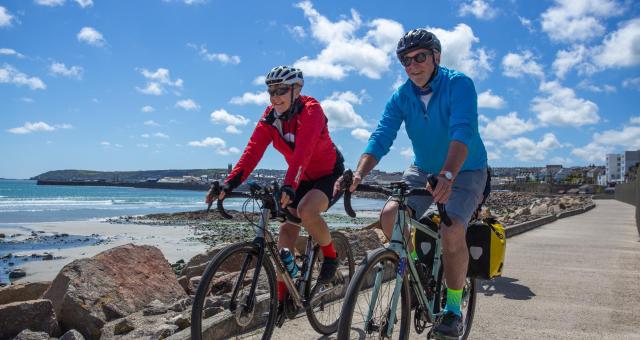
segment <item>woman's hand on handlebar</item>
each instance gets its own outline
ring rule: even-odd
[[[360,172],[357,171],[353,173],[352,182],[349,188],[348,187],[349,192],[354,192],[359,184],[361,183],[362,179]],[[342,189],[342,184],[344,181],[344,175],[343,175],[338,178],[334,184],[333,193],[333,197],[336,197],[338,194]]]

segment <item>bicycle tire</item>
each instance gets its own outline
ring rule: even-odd
[[[231,304],[229,290],[233,291],[239,282],[244,288],[251,288],[254,271],[248,270],[243,280],[238,279],[240,268],[247,257],[252,256],[249,265],[257,264],[260,248],[251,242],[243,242],[228,246],[218,253],[207,266],[200,280],[192,308],[191,340],[202,340],[239,337],[246,331],[254,331],[264,328],[261,334],[261,339],[266,340],[270,338],[274,329],[277,310],[276,287],[276,277],[274,267],[265,252],[263,259],[258,283],[261,295],[257,290],[254,308],[248,317],[238,316],[237,310],[231,310]],[[217,319],[208,320],[207,297],[213,302],[211,308],[218,308],[216,314],[210,317]],[[230,275],[231,279],[226,280],[216,280]],[[236,300],[242,301],[242,292]],[[245,280],[248,280],[248,287],[245,287]],[[248,324],[243,326],[240,322]]]
[[[314,297],[318,292],[321,286],[315,284],[312,277],[306,282],[305,295],[310,302],[306,310],[307,317],[311,325],[316,332],[325,335],[336,333],[340,317],[341,307],[339,300],[343,300],[349,283],[354,275],[354,259],[348,239],[340,232],[331,232],[332,239],[341,264],[339,268],[340,272],[340,279],[342,283],[340,292],[331,293],[314,302]],[[318,251],[314,253],[314,257],[311,262],[311,268],[315,268],[311,275],[317,275],[322,257],[322,253]],[[328,304],[329,313],[322,313],[326,310]],[[329,317],[323,317],[327,314]]]
[[[338,328],[337,340],[346,340],[354,337],[360,339],[364,336],[366,338],[377,338],[381,335],[373,336],[371,332],[385,328],[384,317],[374,315],[374,319],[380,319],[378,324],[364,325],[363,323],[371,301],[365,296],[364,303],[358,303],[361,291],[371,286],[375,275],[375,271],[383,270],[384,281],[381,285],[389,284],[392,288],[388,289],[380,287],[381,296],[386,295],[390,305],[390,292],[395,288],[399,259],[398,254],[391,250],[384,248],[380,248],[368,254],[358,268],[348,288],[344,301]],[[409,282],[406,276],[402,284],[399,302],[399,324],[395,320],[393,339],[408,339],[410,331],[411,321]],[[360,315],[354,321],[354,313],[357,308]],[[388,306],[379,309],[384,315],[384,310],[388,310]]]

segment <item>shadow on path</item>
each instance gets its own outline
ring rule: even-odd
[[[492,296],[496,294],[504,295],[505,298],[519,300],[528,300],[537,295],[528,287],[521,284],[517,283],[518,279],[506,277],[499,277],[492,280],[488,280],[480,281],[478,288],[478,293],[483,294],[486,296]]]

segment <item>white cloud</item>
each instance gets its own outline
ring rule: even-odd
[[[9,129],[7,131],[14,134],[27,134],[32,132],[49,131],[54,131],[58,129],[71,129],[73,125],[67,124],[58,124],[53,126],[41,121],[32,123],[27,121],[23,126]]]
[[[110,147],[111,145],[111,143],[107,141],[103,141],[99,144],[102,146],[106,147]]]
[[[503,108],[506,104],[503,98],[499,96],[493,94],[490,89],[484,92],[483,92],[478,95],[478,108],[486,108],[499,109]]]
[[[234,115],[229,113],[223,109],[213,111],[210,115],[211,121],[216,124],[222,123],[224,124],[237,126],[240,125],[247,125],[250,120],[240,115]]]
[[[238,105],[250,104],[261,105],[269,105],[270,101],[269,94],[265,91],[259,92],[254,93],[248,92],[244,93],[241,97],[235,97],[231,98],[230,103]]]
[[[262,75],[255,78],[252,82],[253,85],[265,85],[266,76]]]
[[[295,39],[300,40],[306,37],[306,33],[303,27],[301,26],[294,26],[292,27],[288,25],[286,27],[289,32]]]
[[[46,85],[40,78],[36,77],[31,77],[21,72],[10,65],[4,64],[0,69],[0,83],[5,83],[14,84],[18,86],[27,86],[33,90],[38,89],[46,89]]]
[[[623,5],[614,0],[583,0],[579,1],[571,0],[555,0],[556,4],[541,15],[542,23],[542,28],[549,36],[553,41],[568,42],[587,41],[599,36],[603,35],[606,29],[602,21],[605,18],[621,14],[624,10]]]
[[[91,45],[100,47],[104,46],[106,42],[102,34],[93,28],[91,27],[83,27],[76,36],[79,41],[87,43]]]
[[[544,74],[542,66],[535,61],[531,52],[527,50],[521,54],[513,53],[509,53],[503,57],[502,64],[503,70],[503,74],[508,77],[519,78],[526,74],[534,76],[541,79],[544,78]]]
[[[209,0],[162,0],[165,2],[181,2],[187,5],[197,5],[206,3]]]
[[[225,128],[225,130],[226,132],[232,134],[240,134],[243,132],[237,128],[237,127],[233,125],[230,125]]]
[[[11,21],[12,21],[14,17],[9,13],[5,7],[1,6],[0,7],[0,27],[6,27],[11,26]]]
[[[146,105],[147,106],[143,106],[141,109],[142,112],[149,113],[154,112],[155,110],[152,106]]]
[[[236,154],[240,152],[239,148],[234,147],[226,148],[226,142],[222,139],[218,137],[207,137],[201,141],[192,141],[188,142],[188,146],[199,147],[210,147],[214,149],[216,153],[221,155]]]
[[[585,79],[581,81],[580,81],[577,86],[582,89],[597,93],[611,93],[616,92],[616,87],[606,84],[598,85],[594,84],[589,81]]]
[[[0,55],[4,55],[15,56],[19,58],[24,58],[24,55],[23,55],[12,49],[8,48],[0,48]],[[1,22],[0,24],[0,28],[2,26]],[[0,23],[2,19],[0,17]],[[1,17],[1,13],[0,15]]]
[[[148,120],[143,123],[143,124],[149,126],[158,126],[161,124],[159,124],[153,120]]]
[[[547,153],[551,150],[560,147],[561,145],[553,133],[546,133],[541,140],[537,143],[528,138],[522,137],[508,141],[503,145],[510,149],[515,149],[517,159],[526,162],[541,161],[545,160]]]
[[[640,18],[636,18],[625,22],[621,24],[619,29],[606,36],[604,43],[594,51],[593,61],[598,66],[608,68],[630,67],[640,65],[640,48],[638,47],[640,43]]]
[[[504,116],[498,116],[493,120],[489,120],[486,125],[480,128],[480,132],[483,140],[501,140],[508,139],[526,132],[534,130],[536,127],[533,121],[520,119],[517,114],[517,112],[511,112]]]
[[[79,5],[83,8],[89,7],[93,6],[93,0],[75,0],[78,4]]]
[[[398,89],[401,85],[405,83],[406,80],[399,74],[398,74],[395,81],[394,82],[391,87],[391,90],[394,91]]]
[[[159,138],[165,139],[169,139],[170,137],[167,135],[163,133],[159,132],[156,133],[155,132],[153,136]]]
[[[593,134],[591,142],[582,148],[574,148],[571,153],[589,162],[604,162],[606,154],[612,153],[616,150],[635,150],[640,149],[640,126],[634,124],[640,124],[640,117],[632,117],[630,120],[631,126],[625,126],[620,130],[607,130],[603,132]]]
[[[312,36],[325,46],[316,57],[305,56],[294,63],[295,67],[301,68],[307,77],[316,77],[337,80],[343,79],[350,73],[355,72],[368,78],[379,79],[382,73],[388,71],[395,49],[395,44],[404,31],[402,25],[398,22],[386,19],[376,19],[363,23],[358,12],[352,9],[350,18],[344,17],[337,21],[333,22],[318,12],[310,1],[301,1],[295,6],[303,10],[304,16],[310,21],[310,29]],[[363,26],[369,28],[363,37],[356,36],[356,32]]]
[[[451,32],[440,28],[427,28],[438,37],[442,45],[441,65],[450,67],[466,74],[475,79],[484,79],[492,69],[489,63],[490,57],[489,53],[482,48],[472,49],[472,45],[479,42],[479,38],[475,36],[471,27],[465,24],[458,24]]]
[[[339,128],[346,128],[367,127],[368,125],[361,116],[356,113],[353,104],[361,104],[361,99],[351,91],[346,92],[335,92],[327,98],[321,101],[321,105],[328,120],[328,124],[330,129]]]
[[[357,128],[353,130],[352,129],[351,134],[352,136],[357,139],[364,142],[367,142],[371,134],[371,132],[365,129],[359,128]]]
[[[400,150],[400,155],[408,159],[413,159],[414,157],[414,153],[412,148],[410,147],[406,147],[408,148],[402,148],[401,152]]]
[[[563,79],[566,73],[570,70],[577,65],[582,64],[589,54],[587,48],[583,45],[574,45],[571,50],[559,50],[556,54],[556,58],[552,64],[552,68],[554,69],[555,73],[558,78]]]
[[[630,89],[640,90],[640,77],[636,77],[634,78],[628,78],[623,81],[622,86],[626,88],[632,88]]]
[[[136,145],[137,147],[144,148],[149,148],[149,145],[144,143],[140,143]]]
[[[462,4],[459,9],[459,15],[461,16],[472,15],[479,19],[488,20],[492,19],[497,15],[497,11],[493,8],[492,4],[490,4],[483,0],[472,0]]]
[[[183,110],[192,111],[196,111],[200,110],[200,106],[194,101],[191,99],[184,99],[186,100],[181,100],[177,102],[176,101],[175,107],[185,109]]]
[[[144,138],[150,138],[150,135],[145,133],[146,134],[142,134],[141,137]]]
[[[54,7],[55,6],[59,6],[64,5],[65,1],[66,0],[36,0],[35,3],[39,5]]]
[[[598,112],[598,106],[591,101],[576,97],[574,89],[562,87],[559,82],[555,81],[550,82],[542,82],[539,89],[543,93],[547,93],[546,97],[537,96],[533,98],[531,110],[537,113],[538,120],[546,125],[569,126],[579,126],[597,123],[600,119]]]
[[[634,125],[640,125],[640,116],[635,116],[630,118],[629,122]]]
[[[140,70],[141,74],[147,79],[146,87],[142,88],[136,87],[137,90],[144,94],[160,96],[166,92],[165,86],[176,88],[182,88],[183,84],[183,80],[179,78],[173,82],[171,79],[169,70],[164,68],[158,68],[155,72],[151,72],[146,69]]]
[[[574,148],[571,153],[576,156],[581,158],[586,161],[591,162],[604,163],[606,154],[613,153],[613,147],[609,146],[604,146],[597,143],[592,142],[581,148]]]
[[[220,62],[224,64],[231,64],[238,65],[241,61],[240,56],[234,56],[223,53],[212,53],[208,51],[205,45],[198,46],[194,44],[188,44],[186,45],[198,51],[198,53],[204,60],[209,61],[216,61]]]
[[[532,22],[530,19],[524,17],[520,17],[520,16],[518,17],[520,22],[529,32],[533,32],[535,31],[533,27]]]
[[[26,103],[32,103],[35,101],[32,98],[28,97],[21,97],[20,100]]]
[[[67,68],[64,63],[53,62],[50,66],[50,70],[52,74],[57,75],[61,75],[66,77],[70,77],[78,79],[81,79],[84,71],[82,67],[78,66],[72,66]]]

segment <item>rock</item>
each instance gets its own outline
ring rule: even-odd
[[[532,215],[544,215],[548,214],[549,209],[547,205],[545,204],[539,204],[541,205],[537,205],[530,209]]]
[[[126,334],[135,329],[133,323],[129,320],[125,318],[125,319],[122,320],[116,323],[114,326],[113,334],[115,335],[119,335]]]
[[[26,272],[22,269],[13,269],[9,274],[9,278],[12,279],[20,278],[26,276]],[[9,265],[12,265],[10,262]]]
[[[47,333],[43,332],[36,332],[26,329],[25,329],[13,338],[13,340],[48,340],[51,338],[50,337]]]
[[[6,237],[4,233],[0,233],[0,238],[5,238]]]
[[[60,340],[85,340],[81,333],[75,330],[68,330],[63,336],[58,339]]]
[[[151,246],[139,246],[128,244],[104,251],[91,258],[76,260],[67,265],[60,271],[43,297],[51,300],[59,318],[60,326],[65,329],[75,329],[81,332],[85,338],[95,339],[100,337],[101,329],[106,322],[139,311],[156,299],[162,302],[172,302],[186,297],[185,292],[179,284],[168,263],[158,248]]]
[[[169,310],[177,312],[182,312],[186,310],[190,310],[191,307],[193,303],[193,299],[191,297],[187,297],[187,298],[181,300],[175,303],[170,307],[169,306]]]
[[[181,276],[178,278],[178,282],[185,291],[187,294],[191,294],[193,292],[190,290],[189,283],[189,278],[186,276]]]
[[[201,279],[201,276],[195,276],[189,279],[189,286],[190,290],[194,292],[197,291],[198,286]]]
[[[43,256],[42,260],[53,260],[53,258],[54,258],[52,254],[47,254]]]
[[[366,252],[383,246],[384,242],[386,242],[386,238],[383,233],[381,229],[368,229],[350,233],[345,233],[345,236],[348,238],[350,246],[353,252],[354,257],[359,258],[366,256]]]
[[[168,309],[168,307],[158,300],[153,300],[143,311],[143,315],[145,316],[154,315],[158,315],[167,313]]]
[[[14,302],[33,300],[38,299],[44,293],[51,283],[49,280],[45,282],[39,282],[19,284],[13,285],[0,289],[0,305],[6,304]]]
[[[210,248],[206,253],[199,254],[193,257],[186,263],[185,267],[181,270],[181,275],[186,276],[190,279],[191,277],[195,276],[199,276],[203,273],[206,266],[211,259],[220,251],[230,244],[226,243],[223,243]]]
[[[35,300],[16,302],[3,305],[0,305],[0,339],[6,339],[15,336],[22,331],[26,329],[34,331],[44,332],[49,335],[56,336],[60,335],[60,330],[51,300]]]
[[[183,315],[179,315],[171,319],[171,321],[174,325],[178,326],[178,330],[182,330],[187,328],[191,326],[191,319]]]

